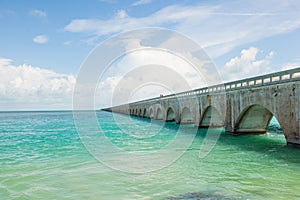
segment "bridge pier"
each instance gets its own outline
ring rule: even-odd
[[[268,125],[272,117],[275,116],[279,123],[284,133],[287,144],[292,144],[296,146],[300,146],[300,68],[290,70],[242,80],[195,90],[156,98],[113,107],[105,109],[107,111],[117,112],[144,117],[147,111],[147,117],[168,122],[173,120],[177,123],[193,123],[197,127],[224,127],[226,131],[236,135],[245,134],[263,134],[267,132]]]
[[[298,81],[297,83],[286,83],[278,85],[274,85],[250,89],[247,91],[233,91],[227,93],[227,118],[225,127],[226,131],[237,135],[240,134],[262,134],[266,133],[268,125],[272,117],[275,116],[279,123],[284,133],[287,143],[290,144],[300,145],[300,93],[300,85]]]

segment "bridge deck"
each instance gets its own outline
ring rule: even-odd
[[[164,96],[148,99],[107,108],[103,110],[138,116],[151,118],[164,121],[173,120],[177,123],[194,123],[195,126],[202,127],[224,126],[226,131],[236,134],[245,133],[265,133],[270,120],[275,115],[283,130],[287,143],[295,144],[300,146],[300,68],[288,70],[269,74],[211,86]]]
[[[141,103],[145,102],[175,98],[186,97],[194,95],[203,95],[215,93],[225,92],[234,90],[238,90],[242,89],[260,87],[272,85],[283,83],[291,82],[300,81],[300,68],[297,68],[293,69],[277,72],[259,76],[239,80],[225,83],[223,84],[214,85],[197,89],[182,92],[153,98],[143,100],[130,103]]]

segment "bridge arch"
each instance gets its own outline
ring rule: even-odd
[[[148,117],[147,109],[145,107],[143,110],[142,117],[144,117],[144,118]]]
[[[193,118],[192,113],[188,107],[184,107],[182,110],[181,115],[181,122],[179,123],[185,124],[189,124],[194,123],[194,122]]]
[[[162,120],[163,118],[163,114],[162,109],[158,107],[156,113],[156,119],[158,120]]]
[[[273,115],[273,114],[270,110],[263,106],[258,104],[254,104],[245,108],[240,114],[237,120],[234,131],[235,134],[250,133],[262,134],[267,132],[267,129],[271,119],[272,119]]]
[[[209,105],[205,110],[201,118],[200,125],[200,127],[223,127],[224,125],[224,121],[223,121],[221,113],[213,106]]]
[[[139,116],[141,117],[142,115],[142,109],[140,107],[138,115]]]
[[[167,122],[171,122],[175,121],[175,113],[173,108],[171,107],[170,106],[167,110],[166,115],[166,120]]]
[[[154,112],[153,108],[150,108],[149,116],[152,120],[154,117]]]

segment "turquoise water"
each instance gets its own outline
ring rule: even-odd
[[[207,129],[199,129],[193,141],[180,158],[159,170],[141,174],[129,173],[112,169],[92,156],[82,143],[75,127],[72,112],[0,112],[0,199],[196,199],[200,197],[204,199],[300,199],[300,149],[286,146],[284,137],[272,120],[268,134],[262,135],[232,136],[223,131],[212,151],[203,159],[199,159],[199,150],[206,134]],[[168,123],[161,127],[161,123],[139,118],[120,116],[121,122],[115,123],[111,113],[98,111],[97,117],[106,137],[114,146],[123,151],[128,152],[142,151],[144,153],[166,148],[180,130],[185,137],[191,137],[194,128],[189,125],[180,126],[173,123]],[[97,132],[90,132],[87,126],[86,131],[91,141],[101,138]],[[101,152],[107,153],[110,149],[101,149]],[[171,153],[176,153],[177,149],[171,149]],[[127,134],[119,128],[126,129]]]

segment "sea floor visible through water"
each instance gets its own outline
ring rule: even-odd
[[[110,167],[93,157],[86,148],[78,134],[71,111],[47,111],[43,112],[0,112],[0,199],[115,199],[300,199],[300,150],[291,146],[287,146],[283,134],[275,120],[270,121],[268,134],[235,136],[228,134],[222,129],[215,129],[216,133],[222,133],[211,150],[204,158],[199,158],[199,152],[207,133],[207,129],[200,129],[196,130],[190,125],[179,125],[171,122],[163,124],[146,119],[119,115],[123,119],[130,119],[122,122],[122,126],[127,128],[130,134],[126,134],[115,121],[112,113],[97,111],[96,116],[106,137],[118,148],[125,151],[133,151],[141,149],[146,152],[161,148],[166,148],[168,143],[175,137],[179,130],[188,136],[195,133],[193,141],[178,159],[159,170],[140,174],[124,172]],[[99,133],[88,134],[90,140],[98,140]],[[134,136],[144,136],[131,138]]]

